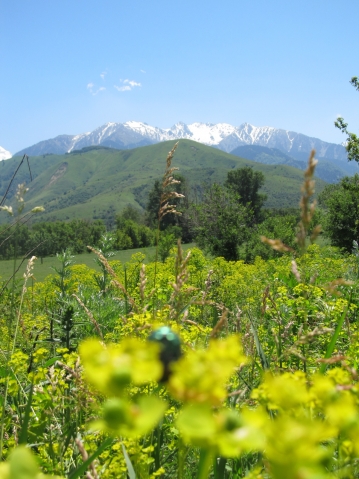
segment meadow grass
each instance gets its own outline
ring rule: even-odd
[[[125,250],[117,251],[111,260],[117,260],[124,264],[129,262],[133,254],[141,252],[145,255],[144,263],[147,264],[155,259],[156,249],[153,245],[152,247]],[[39,258],[35,264],[34,275],[35,281],[42,282],[49,274],[54,274],[53,267],[58,267],[58,261],[56,256],[44,257],[42,263]],[[97,271],[100,271],[100,267],[95,260],[96,256],[90,252],[88,253],[74,255],[73,264],[83,264]],[[10,277],[13,274],[14,260],[4,260],[0,262],[0,281],[4,280]],[[21,266],[17,274],[16,278],[22,278],[27,266],[27,260]],[[195,245],[193,243],[183,245],[184,252]],[[19,264],[21,260],[17,260],[17,264]]]

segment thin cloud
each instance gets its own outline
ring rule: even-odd
[[[124,84],[125,83],[129,84],[132,88],[138,86],[136,87],[141,87],[141,83],[130,80],[124,80]]]
[[[146,71],[141,69],[140,72],[145,73],[146,73]]]
[[[137,82],[133,80],[126,79],[124,80],[119,80],[122,82],[122,86],[114,85],[114,88],[121,92],[124,91],[131,91],[133,88],[142,86],[141,83]]]
[[[115,86],[113,87],[119,91],[130,91],[131,89],[131,87],[127,85],[123,86],[119,87],[121,86],[113,85]]]
[[[94,90],[95,85],[91,82],[87,84],[87,88],[90,93],[94,96],[98,94],[100,92],[106,90],[106,88],[104,87],[100,87],[96,90]]]
[[[105,71],[101,73],[100,76],[102,79],[103,80],[105,80],[105,76],[107,75],[107,71]]]

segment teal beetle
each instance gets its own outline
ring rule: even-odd
[[[171,364],[176,361],[180,358],[182,354],[181,349],[181,345],[179,336],[175,333],[170,328],[166,326],[162,326],[151,333],[148,339],[152,341],[160,343],[161,347],[160,355],[159,357],[164,367],[164,371],[162,376],[159,382],[166,382],[170,376],[171,370]]]

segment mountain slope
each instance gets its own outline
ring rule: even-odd
[[[306,169],[307,161],[303,161],[295,159],[276,148],[272,148],[256,145],[247,145],[238,147],[231,152],[231,154],[258,162],[268,164],[285,164],[302,170]],[[340,162],[332,159],[320,158],[316,169],[316,173],[319,178],[329,183],[336,183],[343,177],[347,175],[354,175],[355,173],[359,173],[359,166],[354,162]]]
[[[77,151],[64,155],[47,155],[29,158],[33,179],[26,199],[27,209],[42,204],[47,210],[36,218],[43,220],[82,218],[111,218],[128,204],[141,208],[146,205],[148,193],[156,178],[162,178],[164,172],[167,153],[173,146],[175,141],[157,143],[150,146],[124,151],[98,147]],[[267,165],[253,162],[189,140],[180,140],[173,163],[187,179],[190,187],[199,190],[207,183],[224,181],[229,170],[247,165],[264,173],[266,179],[263,191],[268,197],[266,206],[272,207],[298,206],[301,184],[303,180],[302,172],[290,166],[284,165]],[[4,163],[0,184],[0,194],[4,193],[9,180],[16,168],[20,158],[16,157]],[[20,170],[15,183],[28,182],[30,175],[25,167]],[[318,179],[317,192],[326,184]],[[2,214],[0,221],[6,221]]]
[[[264,146],[256,145],[244,145],[236,148],[232,151],[230,153],[237,156],[255,161],[266,164],[287,164],[295,167],[301,170],[304,162],[295,159],[287,154],[276,148],[269,148]]]

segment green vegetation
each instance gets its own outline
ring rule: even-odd
[[[138,253],[141,253],[142,263],[147,264],[155,259],[156,246],[151,246],[146,248],[128,249],[127,250],[115,251],[112,260],[117,261],[123,264],[130,262],[131,258]],[[36,264],[36,269],[34,272],[34,283],[44,281],[47,276],[54,275],[53,268],[57,266],[58,262],[56,255],[43,258],[42,262],[38,261]],[[95,260],[95,255],[89,251],[81,254],[74,254],[73,257],[72,264],[77,265],[83,265],[95,271],[100,271],[101,269]],[[0,282],[11,276],[13,272],[14,262],[13,260],[2,260],[0,263]],[[26,270],[26,261],[21,266],[18,272],[18,278],[22,278]],[[194,247],[194,243],[184,244],[183,247],[184,252]],[[172,241],[171,248],[173,245]]]
[[[194,229],[197,241],[199,245],[207,250],[214,256],[221,256],[228,260],[238,260],[240,257],[240,246],[249,238],[250,232],[250,224],[252,220],[252,213],[250,209],[241,204],[239,195],[230,190],[215,184],[205,192],[203,202],[194,207],[193,215]]]
[[[7,388],[3,425],[2,456],[9,461],[0,470],[28,465],[33,472],[27,477],[36,478],[40,467],[43,473],[71,478],[88,473],[106,478],[246,477],[284,479],[306,473],[303,477],[355,477],[357,470],[356,440],[359,426],[356,369],[359,360],[357,352],[357,300],[359,289],[356,258],[343,258],[335,249],[312,246],[300,257],[287,256],[266,262],[258,258],[253,265],[206,258],[199,249],[192,248],[189,256],[174,250],[166,261],[156,265],[156,299],[153,295],[155,264],[141,267],[143,256],[136,254],[126,266],[111,258],[106,296],[95,280],[96,272],[82,265],[72,265],[70,256],[60,256],[56,276],[16,293],[12,323],[7,294],[2,295],[0,305],[4,321],[1,348],[5,353],[10,342],[10,357],[2,360],[3,373],[2,392]],[[150,333],[165,325],[180,337],[182,354],[178,361],[168,360],[170,374],[165,382],[158,382],[164,375],[164,363],[159,361],[157,343],[146,341]],[[38,460],[37,465],[20,446],[10,453],[17,443],[28,444]]]
[[[98,245],[101,237],[106,231],[103,222],[99,220],[92,222],[84,220],[73,220],[69,222],[53,222],[35,223],[30,229],[26,224],[16,219],[9,225],[0,227],[0,259],[8,259],[17,256],[27,256],[34,250],[38,256],[42,258],[58,253],[68,248],[78,254],[86,251],[87,245]]]
[[[347,135],[346,146],[348,153],[348,160],[350,161],[355,160],[353,161],[359,162],[359,137],[354,133],[349,132],[347,128],[348,124],[343,121],[345,120],[341,117],[338,117],[334,125],[341,130],[341,131]],[[350,83],[354,86],[357,91],[359,91],[359,81],[358,77],[351,77]]]
[[[231,191],[238,195],[240,204],[251,209],[254,221],[259,223],[261,215],[261,210],[267,198],[266,195],[260,194],[259,191],[263,186],[265,182],[265,178],[262,172],[256,171],[249,167],[245,167],[234,170],[228,172],[225,186]]]
[[[354,241],[358,242],[359,238],[359,176],[356,175],[350,178],[348,177],[343,178],[339,184],[335,185],[330,185],[324,189],[319,198],[319,203],[323,208],[325,213],[323,217],[324,223],[324,231],[329,238],[332,245],[342,248],[348,252],[352,251]]]
[[[117,231],[99,235],[97,248],[91,247],[90,266],[75,264],[70,249],[58,254],[50,276],[35,282],[37,267],[35,256],[28,261],[22,282],[4,280],[0,294],[0,479],[40,479],[45,477],[103,479],[210,479],[314,479],[353,478],[359,476],[359,436],[358,340],[359,272],[358,247],[353,255],[343,255],[339,249],[314,245],[319,233],[313,198],[314,152],[310,157],[302,190],[300,212],[263,210],[263,175],[249,168],[229,171],[225,185],[214,184],[203,191],[203,201],[192,207],[198,223],[193,226],[198,239],[213,253],[209,258],[195,246],[183,252],[180,241],[173,247],[182,198],[171,165],[175,146],[168,155],[163,181],[153,186],[159,200],[156,233],[145,225],[146,214],[129,205],[117,217]],[[113,252],[114,241],[144,241],[155,234],[154,256],[145,264],[145,255],[138,251],[126,262]],[[15,216],[9,241],[20,246],[20,231],[24,217],[24,185],[19,185],[15,208],[2,207]],[[330,188],[322,194],[328,206],[338,188]],[[14,248],[13,272],[17,267],[17,247]],[[231,262],[217,255],[224,253]]]
[[[173,146],[174,142],[165,142],[154,145],[123,151],[108,149],[93,149],[84,152],[80,151],[65,155],[48,155],[30,158],[31,173],[34,179],[27,197],[27,204],[31,208],[39,204],[45,206],[45,212],[37,215],[37,221],[49,221],[77,219],[102,219],[110,230],[115,226],[115,216],[129,205],[141,210],[146,208],[149,192],[155,180],[162,178],[163,166],[162,159]],[[267,195],[266,207],[296,207],[299,202],[302,173],[297,169],[284,165],[265,165],[240,158],[189,140],[180,140],[176,155],[176,164],[187,181],[189,192],[194,190],[199,194],[205,183],[223,183],[229,170],[246,166],[253,166],[254,171],[260,171],[265,175],[266,181],[262,193]],[[0,164],[0,195],[4,193],[20,159],[15,157]],[[16,184],[25,182],[29,185],[29,172],[25,164],[17,173]],[[323,188],[325,183],[318,180],[317,185],[318,194]],[[10,193],[15,194],[15,188]]]

